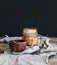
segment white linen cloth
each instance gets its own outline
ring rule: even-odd
[[[39,55],[32,55],[28,54],[18,55],[11,54],[7,49],[4,53],[5,54],[0,54],[0,65],[48,65],[48,58],[49,56],[57,53],[57,52],[51,52],[47,53],[43,53]],[[49,47],[46,49],[41,50],[41,52],[46,51],[50,51],[48,50],[55,51],[56,50],[57,51],[57,45],[52,44],[51,45],[48,41]],[[0,39],[0,41],[1,41],[1,40]]]
[[[26,54],[22,55],[18,55],[6,54],[1,54],[0,57],[0,65],[48,65],[47,62],[48,61],[47,56],[54,54],[56,53],[45,54],[44,52],[44,54],[36,55],[29,55],[31,54],[24,55]]]

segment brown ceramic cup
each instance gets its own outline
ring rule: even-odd
[[[14,51],[15,52],[21,52],[25,50],[26,46],[26,42],[23,40],[15,40],[13,41],[9,41],[9,46],[12,52]]]

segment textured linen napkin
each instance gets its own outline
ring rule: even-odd
[[[53,52],[43,53],[38,55],[24,54],[19,55],[11,54],[8,49],[3,53],[5,54],[0,54],[0,65],[48,65],[48,57],[51,55],[56,55],[57,52]],[[51,44],[47,41],[47,42],[49,45],[50,46],[46,49],[42,49],[41,52],[50,51],[50,50],[53,51],[57,51],[57,45]],[[26,51],[29,52],[29,51],[30,50]],[[47,38],[46,37],[46,39],[47,39]],[[33,47],[33,49],[34,49],[34,48]]]

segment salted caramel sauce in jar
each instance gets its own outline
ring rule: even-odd
[[[38,33],[36,28],[24,28],[23,31],[23,40],[27,41],[26,42],[26,45],[29,46],[34,46],[38,45]]]

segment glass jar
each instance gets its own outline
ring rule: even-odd
[[[23,38],[26,42],[27,47],[28,46],[31,46],[38,45],[38,33],[36,28],[24,28],[23,31]]]

